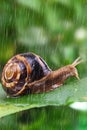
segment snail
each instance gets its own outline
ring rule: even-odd
[[[76,66],[82,62],[82,59],[81,61],[80,57],[75,60],[72,64],[62,67],[57,70],[53,71],[49,68],[46,62],[39,56],[33,53],[22,53],[24,54],[20,54],[16,55],[10,59],[4,67],[4,70],[3,68],[1,79],[3,87],[7,94],[8,95],[12,97],[16,97],[21,95],[28,94],[36,93],[47,92],[51,90],[53,90],[58,87],[64,84],[64,81],[69,77],[75,76],[78,80],[79,78],[78,73],[76,67]]]

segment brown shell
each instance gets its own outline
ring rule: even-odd
[[[26,53],[22,54],[19,54],[10,59],[5,66],[2,73],[2,82],[4,90],[6,91],[8,95],[13,96],[19,95],[27,93],[30,93],[30,89],[25,89],[28,91],[24,91],[25,87],[27,87],[27,84],[31,83],[38,80],[42,78],[51,72],[51,70],[47,65],[45,61],[40,57],[39,56],[32,53]]]

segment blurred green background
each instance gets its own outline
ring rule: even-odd
[[[44,59],[50,67],[50,68],[54,70],[64,65],[71,63],[80,55],[85,62],[79,66],[78,67],[79,73],[81,78],[86,77],[87,75],[87,67],[86,63],[87,55],[87,1],[85,0],[0,0],[0,71],[2,71],[2,69],[5,64],[9,58],[16,54],[26,52],[33,52],[39,55]],[[0,119],[0,130],[6,129],[10,130],[14,129],[23,130],[29,130],[27,129],[34,130],[44,130],[44,129],[48,130],[50,129],[55,130],[59,129],[64,130],[86,130],[87,128],[87,119],[86,117],[87,113],[85,112],[80,112],[70,109],[72,108],[66,107],[48,107],[44,108],[34,109],[9,116]]]

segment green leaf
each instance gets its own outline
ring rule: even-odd
[[[25,110],[37,107],[47,106],[52,105],[50,106],[57,105],[55,106],[67,105],[73,102],[80,101],[87,101],[87,78],[85,78],[78,81],[74,82],[73,81],[70,85],[70,83],[66,85],[64,85],[58,88],[53,91],[47,93],[37,94],[33,94],[24,96],[17,98],[7,98],[5,93],[4,90],[3,91],[1,84],[0,87],[0,117],[1,117],[12,114],[13,113],[14,113]]]

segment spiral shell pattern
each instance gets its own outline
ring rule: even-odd
[[[25,91],[26,89],[29,94],[30,92],[30,90],[27,85],[32,82],[36,80],[40,79],[49,73],[50,73],[51,70],[50,69],[42,58],[37,55],[36,55],[32,53],[25,53],[23,54],[19,54],[13,57],[8,61],[3,70],[2,75],[2,82],[4,90],[6,91],[8,95],[13,96],[17,96],[25,93],[24,89]]]

